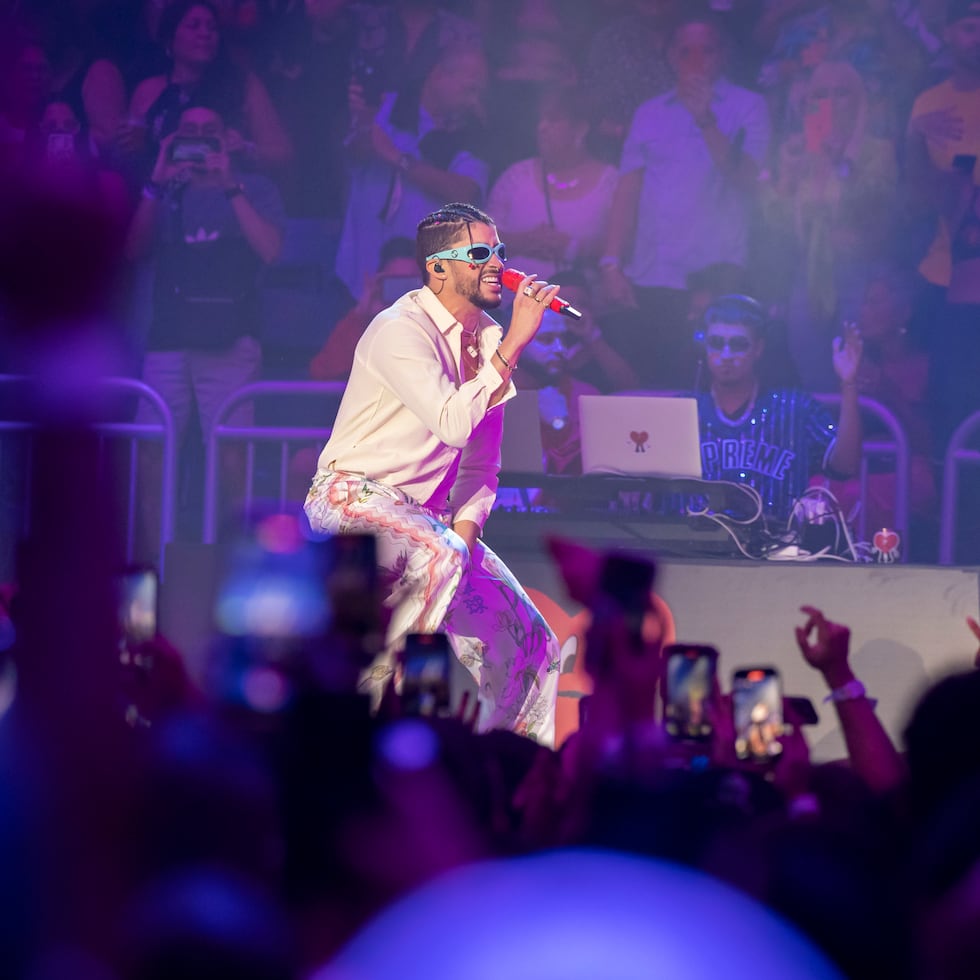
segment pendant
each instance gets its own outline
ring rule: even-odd
[[[574,189],[580,182],[580,178],[572,178],[566,181],[560,181],[554,173],[548,173],[546,176],[547,183],[557,190]]]
[[[472,359],[477,359],[479,352],[477,348],[472,344],[468,344],[465,349]]]

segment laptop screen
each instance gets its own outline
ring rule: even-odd
[[[580,396],[579,403],[583,473],[590,474],[600,473],[643,477],[702,478],[702,471],[697,404],[695,398],[646,395],[620,395],[598,396]]]

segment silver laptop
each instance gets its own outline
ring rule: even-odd
[[[648,477],[702,478],[702,471],[697,404],[695,398],[636,395],[583,396],[579,398],[582,464],[585,475],[599,473]]]
[[[501,471],[506,473],[539,474],[544,472],[543,450],[537,390],[518,390],[515,397],[506,401],[501,449]]]

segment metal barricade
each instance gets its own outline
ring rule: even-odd
[[[279,443],[278,504],[285,504],[291,448],[297,443],[324,442],[331,435],[333,415],[324,424],[313,426],[290,426],[264,425],[234,426],[225,421],[239,406],[250,401],[257,403],[269,396],[307,398],[335,398],[338,405],[345,388],[344,382],[266,381],[247,385],[234,392],[219,408],[213,428],[207,439],[204,502],[204,542],[213,543],[216,537],[219,485],[219,450],[221,443],[244,442],[247,448],[245,481],[246,491],[244,503],[247,510],[253,502],[252,488],[255,476],[255,446],[260,443]],[[881,403],[871,398],[861,397],[859,402],[862,412],[880,422],[887,432],[887,438],[864,440],[860,476],[861,500],[867,496],[870,459],[884,457],[894,458],[896,475],[895,522],[905,535],[903,560],[907,560],[909,528],[909,478],[910,456],[907,438],[897,417]],[[820,394],[814,396],[823,406],[840,408],[840,394]],[[862,539],[867,538],[866,506],[862,506],[857,530]]]
[[[162,444],[161,491],[161,509],[159,531],[159,551],[156,566],[163,578],[166,546],[173,538],[174,524],[177,454],[173,418],[168,406],[159,394],[140,380],[122,377],[110,377],[99,381],[100,393],[111,395],[135,395],[137,399],[150,405],[158,417],[158,421],[149,423],[111,421],[93,422],[92,427],[100,436],[101,463],[105,462],[108,440],[117,440],[127,444],[124,469],[126,498],[124,539],[126,559],[132,561],[135,553],[137,516],[139,504],[138,483],[138,455],[141,442],[158,442]],[[23,506],[22,533],[29,531],[31,517],[30,456],[32,449],[32,433],[37,427],[37,422],[26,418],[0,418],[0,441],[7,435],[23,434],[26,439],[26,458],[23,481],[20,490]],[[11,391],[31,386],[35,379],[18,375],[0,375],[0,387]]]
[[[887,457],[894,458],[896,475],[894,508],[896,528],[903,534],[903,547],[901,553],[901,561],[908,561],[910,538],[909,502],[910,488],[910,454],[907,437],[900,422],[891,410],[874,399],[862,395],[859,399],[859,408],[865,416],[871,416],[886,428],[889,439],[864,439],[862,446],[862,454],[859,478],[861,506],[856,532],[861,540],[867,540],[869,531],[874,532],[867,525],[867,502],[869,467],[870,461],[875,458]],[[822,404],[840,410],[841,394],[828,394],[815,394],[814,398]]]
[[[322,445],[331,434],[333,414],[326,423],[314,426],[289,426],[265,425],[235,426],[226,421],[240,405],[251,402],[256,404],[273,396],[278,398],[335,399],[338,404],[347,384],[340,382],[287,381],[263,381],[243,386],[231,394],[218,409],[214,424],[206,442],[203,539],[208,544],[216,540],[220,473],[220,448],[223,443],[237,442],[246,444],[245,500],[246,511],[252,506],[255,475],[255,450],[258,443],[279,443],[278,503],[282,507],[286,503],[290,455],[295,444],[316,442]]]
[[[980,410],[964,419],[952,434],[944,458],[944,469],[940,524],[939,564],[950,565],[955,563],[955,549],[959,487],[959,469],[962,464],[980,465],[980,450],[968,448],[967,443],[974,435],[980,434]]]

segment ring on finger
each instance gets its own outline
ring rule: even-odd
[[[524,295],[531,297],[535,296],[534,295],[534,291],[530,285],[526,285],[523,290]]]

